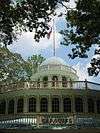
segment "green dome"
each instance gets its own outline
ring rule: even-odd
[[[49,76],[49,77],[54,75],[61,76],[65,76],[68,77],[66,78],[70,80],[70,79],[74,80],[78,80],[78,77],[76,72],[72,67],[68,66],[64,60],[59,57],[51,57],[42,62],[40,66],[39,65],[37,73],[34,74],[34,72],[31,78],[31,80],[34,80],[32,81],[39,79],[41,77],[43,80],[43,77],[48,76]]]
[[[62,59],[59,57],[51,57],[47,59],[41,64],[41,66],[48,65],[66,65],[66,62]]]

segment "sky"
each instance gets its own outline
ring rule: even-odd
[[[90,62],[92,57],[94,56],[93,53],[94,48],[91,48],[91,51],[88,52],[89,58],[83,59],[77,58],[73,60],[71,59],[67,56],[71,51],[71,46],[66,47],[60,44],[63,40],[63,38],[61,34],[59,33],[61,29],[62,30],[66,29],[66,21],[64,16],[60,17],[56,17],[54,18],[55,32],[55,39],[56,55],[57,57],[61,57],[66,63],[67,65],[72,66],[77,72],[78,77],[79,75],[79,80],[83,80],[87,79],[89,81],[93,82],[100,83],[100,74],[96,77],[92,77],[88,76],[87,69],[88,65],[89,67],[89,62]],[[40,39],[39,43],[35,42],[34,37],[34,33],[28,32],[27,33],[23,33],[19,38],[18,40],[13,42],[13,44],[8,47],[12,52],[16,52],[20,54],[25,59],[26,59],[34,54],[41,54],[43,57],[48,58],[53,56],[53,33],[51,33],[50,39],[47,39],[47,37]],[[65,12],[65,10],[61,5],[60,8],[56,10],[57,14],[59,15],[60,11]],[[75,5],[74,0],[71,0],[71,4],[70,2],[69,6],[74,7],[75,7]],[[51,27],[52,25],[52,20],[50,23]]]

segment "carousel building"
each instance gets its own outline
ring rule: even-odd
[[[51,57],[47,59],[38,67],[38,72],[32,75],[31,80],[29,81],[6,85],[0,85],[0,128],[25,128],[38,129],[43,128],[52,129],[59,128],[63,129],[70,128],[82,128],[91,127],[100,128],[100,84],[86,81],[88,80],[83,81],[79,81],[78,78],[77,73],[72,67],[68,66],[64,60],[58,57]]]

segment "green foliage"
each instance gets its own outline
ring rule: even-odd
[[[35,35],[34,37],[36,41],[39,41],[40,37],[44,37],[47,33],[48,29],[48,22],[49,22],[51,18],[49,17],[54,11],[55,7],[57,3],[57,0],[17,0],[15,3],[11,0],[0,0],[0,43],[2,43],[6,46],[12,44],[10,43],[14,42],[12,41],[17,39],[17,35],[22,33],[23,31],[27,32],[26,31],[34,32],[32,31],[35,30]]]
[[[21,55],[18,55],[20,54],[10,52],[7,48],[1,47],[0,48],[0,82],[9,82],[7,83],[14,82],[28,79],[28,75],[26,69],[27,63],[22,59]]]
[[[75,47],[73,48],[72,49],[72,53],[68,55],[73,59],[77,57],[82,58],[87,58],[88,56],[88,52],[92,46],[97,45],[98,49],[100,49],[100,1],[98,0],[77,0],[76,5],[76,9],[70,10],[67,13],[66,19],[67,21],[67,26],[68,30],[62,31],[60,32],[63,34],[64,38],[64,42],[61,44],[68,45],[72,45]],[[91,69],[88,69],[89,75],[93,76],[94,75],[98,75],[98,74],[100,71],[100,58],[96,59],[95,57],[94,65],[93,66],[93,61],[92,59],[92,64]],[[95,71],[98,70],[98,72]],[[94,67],[95,65],[95,69]],[[92,70],[92,74],[91,72]]]
[[[38,69],[38,67],[45,59],[43,56],[39,55],[34,55],[30,57],[29,57],[27,61],[28,65],[29,70],[28,68],[30,75],[31,77],[32,75],[32,73],[36,73]]]
[[[10,52],[7,48],[3,47],[0,47],[0,81],[1,83],[6,82],[8,83],[20,81],[30,80],[30,78],[32,75],[32,74],[37,72],[38,66],[39,65],[46,59],[40,55],[34,55],[30,57],[29,57],[27,61],[23,60],[20,54],[16,53],[14,53]]]
[[[100,48],[98,49],[96,49],[95,52],[96,57],[94,56],[92,60],[91,58],[90,67],[88,68],[88,72],[90,76],[94,76],[92,75],[97,76],[100,72]]]
[[[47,33],[49,28],[48,23],[51,19],[51,14],[55,14],[55,8],[57,7],[57,3],[59,3],[63,5],[62,1],[68,2],[71,0],[15,0],[15,3],[14,0],[0,0],[0,43],[1,43],[6,47],[12,43],[13,41],[17,39],[18,34],[21,34],[23,31],[26,32],[28,31],[33,32],[34,30],[35,34],[34,39],[38,42],[40,38],[44,37]],[[70,10],[66,7],[68,10],[66,18],[67,20],[67,26],[68,30],[62,31],[61,32],[64,36],[64,40],[63,44],[66,45],[74,45],[74,47],[71,54],[68,55],[73,59],[76,57],[83,58],[87,58],[88,56],[88,52],[93,45],[96,44],[100,49],[100,1],[98,0],[77,0],[76,3],[76,9],[71,9],[70,7]],[[91,71],[93,72],[89,75],[97,75],[98,72],[94,73],[97,69],[100,73],[100,64],[99,66],[100,59],[96,59],[96,61],[94,61],[94,65],[92,64],[90,69],[87,70]]]

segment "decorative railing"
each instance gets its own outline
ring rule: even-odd
[[[3,128],[3,129],[8,128],[17,128],[15,129],[19,128],[28,129],[32,128],[30,129],[45,128],[49,129],[62,128],[60,129],[66,128],[70,128],[87,127],[99,127],[100,129],[100,120],[99,118],[85,115],[84,116],[82,115],[70,114],[70,116],[66,114],[62,114],[58,113],[59,114],[23,114],[8,116],[4,116],[0,117],[0,129]]]
[[[40,67],[39,66],[38,71],[42,71],[53,70],[63,70],[69,72],[75,73],[76,75],[77,71],[75,69],[69,66],[59,65],[45,65]]]
[[[33,81],[29,82],[21,82],[15,83],[9,84],[11,83],[7,84],[1,84],[0,87],[0,93],[7,92],[7,91],[11,91],[23,89],[88,89],[99,90],[100,88],[100,84],[90,82],[86,81],[65,81],[67,82],[61,81]]]

